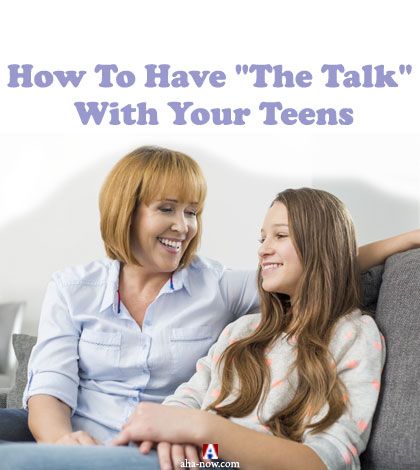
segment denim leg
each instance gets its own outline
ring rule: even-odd
[[[0,409],[0,441],[18,442],[35,441],[28,427],[28,414],[26,410],[22,409],[12,409]]]
[[[140,454],[137,447],[86,446],[67,446],[25,443],[7,444],[0,446],[0,461],[2,470],[98,470],[114,470],[118,469],[131,470],[158,470],[159,466],[157,454],[154,450],[147,455]]]

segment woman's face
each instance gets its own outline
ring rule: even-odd
[[[258,251],[259,261],[261,267],[262,285],[263,289],[268,292],[274,292],[286,294],[292,297],[295,291],[298,282],[303,272],[301,261],[289,234],[288,219],[287,210],[283,203],[275,202],[266,214],[261,231],[261,246]]]
[[[152,272],[163,273],[173,272],[178,267],[182,257],[190,242],[197,233],[197,204],[193,202],[188,203],[180,202],[176,195],[171,195],[162,200],[153,200],[148,205],[141,203],[136,211],[132,228],[132,248],[134,255],[142,266]]]

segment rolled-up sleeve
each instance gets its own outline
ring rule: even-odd
[[[34,395],[43,394],[54,396],[68,405],[71,409],[73,414],[76,408],[79,381],[78,368],[78,342],[80,334],[79,328],[73,322],[58,279],[53,277],[48,286],[42,308],[37,342],[32,352],[28,367],[28,380],[23,397],[23,405],[26,410],[29,397]]]
[[[348,406],[346,412],[329,428],[318,434],[305,433],[303,443],[313,449],[323,461],[329,470],[336,470],[340,469],[353,470],[360,469],[360,463],[359,456],[366,448],[370,435],[373,417],[377,403],[380,388],[381,374],[385,360],[385,342],[372,318],[364,314],[359,320],[352,324],[348,323],[343,325],[337,335],[335,346],[332,350],[335,358],[338,375],[346,387],[345,400]],[[313,421],[318,421],[326,412],[325,407]]]

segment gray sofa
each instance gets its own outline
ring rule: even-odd
[[[5,387],[10,387],[14,376],[16,363],[15,356],[12,349],[11,338],[12,334],[20,332],[23,318],[24,304],[23,302],[14,302],[10,303],[0,304],[0,388]]]
[[[391,256],[383,266],[378,266],[364,275],[364,302],[366,310],[372,314],[386,339],[387,351],[387,359],[382,378],[382,387],[374,420],[371,437],[366,451],[361,455],[362,469],[367,470],[401,470],[420,469],[420,299],[420,249]],[[11,390],[0,390],[0,407],[20,407],[22,394],[26,382],[27,362],[36,338],[25,335],[14,335],[13,343],[18,362],[18,366],[15,385]]]

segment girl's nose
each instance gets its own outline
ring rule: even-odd
[[[267,237],[261,244],[258,250],[258,254],[261,258],[267,255],[268,255],[272,254],[274,250],[273,249],[271,242]]]

